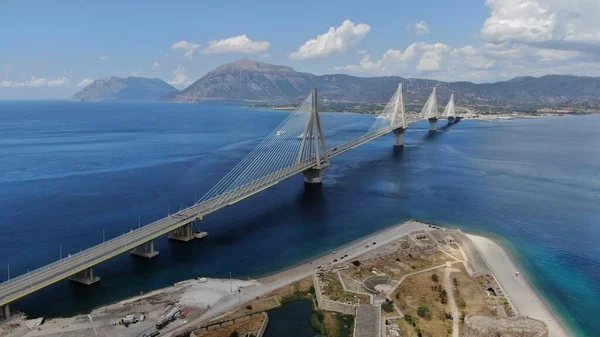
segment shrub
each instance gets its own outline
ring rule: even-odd
[[[393,302],[389,301],[386,301],[386,302],[382,304],[382,309],[387,313],[393,312],[394,310]]]
[[[353,265],[358,267],[359,266],[361,265],[361,262],[357,260],[353,261],[352,262]]]
[[[412,324],[414,322],[414,318],[410,315],[405,315],[404,318],[407,323]]]
[[[432,281],[437,282],[439,282],[439,278],[437,274],[438,273],[433,273],[431,277]]]
[[[247,305],[245,308],[248,310],[252,310],[252,306],[251,305]]]
[[[453,318],[452,314],[447,312],[445,312],[445,319],[452,320]]]
[[[239,337],[237,330],[236,330],[232,332],[229,336],[230,337]]]
[[[454,286],[458,286],[459,284],[459,280],[458,282],[457,278],[453,278],[453,282]]]
[[[431,317],[431,311],[429,307],[423,305],[418,307],[417,312],[418,316],[422,317],[423,318],[430,319]]]
[[[324,317],[322,313],[318,312],[314,312],[311,316],[310,318],[310,322],[312,327],[315,331],[319,332],[319,335],[324,336],[325,336],[325,328],[323,323]]]

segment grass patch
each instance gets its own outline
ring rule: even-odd
[[[293,302],[303,300],[310,300],[312,297],[314,293],[314,287],[311,287],[311,289],[305,291],[301,290],[296,290],[290,295],[286,296],[281,299],[281,303],[282,305]]]
[[[327,335],[325,330],[324,319],[324,314],[318,311],[313,311],[313,314],[311,315],[310,322],[312,327],[315,331],[319,332],[319,336],[326,337]]]
[[[333,337],[352,337],[353,335],[354,321],[354,317],[353,315],[349,315],[337,313],[335,315],[337,319],[338,330],[336,331],[338,332],[336,336],[330,336]]]

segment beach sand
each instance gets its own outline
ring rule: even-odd
[[[467,234],[480,252],[505,293],[508,297],[519,314],[544,321],[548,326],[550,337],[566,337],[574,335],[567,333],[567,328],[562,324],[560,319],[552,312],[527,280],[523,272],[519,270],[517,266],[507,251],[495,242],[485,237],[470,235]],[[516,276],[518,270],[520,275]]]

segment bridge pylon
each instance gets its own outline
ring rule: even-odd
[[[454,94],[452,94],[450,99],[445,108],[443,114],[443,116],[447,118],[449,124],[451,124],[457,121],[457,119],[455,111]]]
[[[427,101],[423,107],[421,111],[421,116],[428,119],[429,123],[430,123],[430,127],[429,132],[433,132],[437,131],[437,123],[439,116],[438,111],[437,96],[436,91],[437,87],[434,87],[432,92]]]
[[[405,107],[404,98],[404,89],[403,84],[404,83],[400,82],[397,90],[395,96],[396,96],[396,100],[394,108],[394,112],[392,117],[391,126],[400,126],[400,128],[394,129],[393,133],[394,135],[394,146],[399,147],[404,147],[404,132],[407,128]]]
[[[303,172],[305,178],[304,181],[309,184],[318,184],[322,183],[322,173],[324,169],[330,165],[329,161],[328,152],[318,112],[318,98],[317,89],[313,88],[311,91],[312,100],[311,111],[305,128],[305,132],[302,135],[301,143],[297,158],[297,162],[313,159],[311,158],[316,157],[316,162],[315,166]]]

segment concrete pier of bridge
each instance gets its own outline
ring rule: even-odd
[[[86,285],[90,285],[95,283],[99,281],[100,279],[99,277],[95,275],[94,271],[94,267],[90,267],[77,273],[68,278],[71,281],[77,282]]]
[[[190,240],[203,238],[207,236],[207,233],[205,232],[196,231],[192,222],[189,223],[176,229],[171,232],[168,237],[171,239],[186,242],[190,241]],[[199,220],[201,219],[196,219]]]
[[[430,128],[429,131],[432,132],[436,132],[437,130],[437,123],[438,119],[436,118],[429,118],[428,120],[430,124]]]
[[[10,317],[10,308],[8,304],[5,305],[1,306],[0,307],[0,319],[9,319]]]
[[[403,147],[404,145],[404,136],[405,128],[398,128],[400,129],[396,129],[393,131],[394,137],[394,146],[397,147]]]
[[[304,182],[307,184],[321,184],[322,182],[322,176],[324,169],[321,169],[311,168],[303,172],[304,178]]]
[[[195,238],[194,234],[195,230],[192,222],[189,223],[172,231],[169,235],[169,239],[177,240],[180,241],[187,242]]]
[[[152,258],[158,255],[159,255],[159,251],[155,250],[154,247],[154,239],[136,247],[132,250],[130,252],[131,255],[147,258]]]

